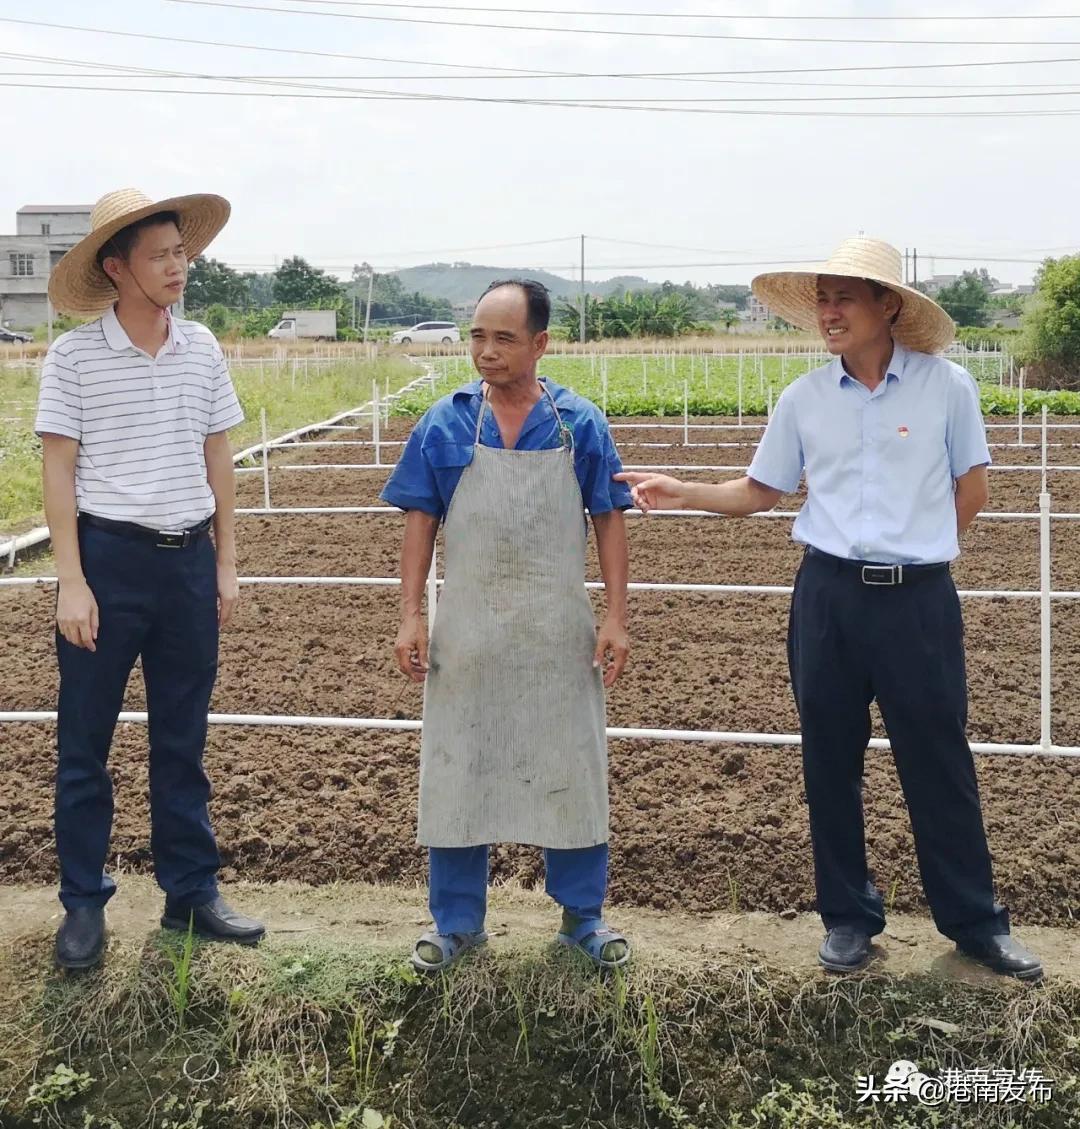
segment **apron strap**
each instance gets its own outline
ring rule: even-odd
[[[575,450],[575,442],[572,429],[564,422],[553,397],[545,382],[538,380],[537,382],[550,403],[555,417],[557,429],[561,446],[573,454]],[[489,386],[485,384],[482,391],[482,401],[478,415],[474,437],[474,445],[481,445],[481,433],[485,412],[489,407]]]

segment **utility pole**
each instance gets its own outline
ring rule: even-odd
[[[580,314],[579,337],[580,341],[584,343],[586,339],[586,304],[585,281],[585,237],[583,233],[581,236],[580,281]]]
[[[918,258],[917,249],[912,249],[912,262],[913,266],[912,277],[912,286],[917,288],[918,282]]]
[[[374,273],[374,269],[372,268],[369,274],[369,280],[363,338],[363,342],[367,343],[370,323]]]
[[[905,247],[904,254],[904,283],[908,284],[910,276],[909,269],[909,249]]]

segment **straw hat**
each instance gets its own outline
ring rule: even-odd
[[[98,201],[91,214],[91,232],[66,253],[51,273],[48,292],[54,307],[68,315],[91,316],[102,313],[118,299],[117,289],[96,262],[98,251],[124,227],[160,212],[176,212],[179,218],[179,227],[189,261],[200,255],[227,222],[231,210],[229,202],[218,195],[196,194],[155,201],[138,190],[128,188],[109,193]]]
[[[860,236],[845,240],[826,263],[805,270],[774,272],[759,275],[752,280],[752,291],[772,312],[801,329],[817,330],[817,278],[822,275],[860,278],[877,282],[902,296],[903,306],[892,329],[893,339],[915,351],[933,354],[943,351],[955,338],[956,327],[949,315],[932,299],[902,282],[902,259],[899,251],[888,243]]]

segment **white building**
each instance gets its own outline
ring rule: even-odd
[[[47,291],[50,272],[65,253],[89,232],[92,206],[50,205],[27,205],[16,213],[16,234],[0,236],[0,325],[10,328],[33,328],[46,322],[48,318]]]
[[[748,298],[746,310],[746,321],[753,325],[762,325],[768,322],[773,316],[768,307],[762,302],[752,292]]]

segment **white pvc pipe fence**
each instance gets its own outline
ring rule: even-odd
[[[395,507],[383,506],[272,506],[268,507],[239,507],[234,512],[239,516],[306,515],[336,515],[363,514],[404,516],[404,512]],[[647,514],[637,509],[628,509],[622,512],[628,517],[685,518],[718,518],[724,516],[713,512],[701,510],[652,510]],[[982,519],[1013,520],[1039,520],[1040,514],[1035,512],[982,511],[976,517]],[[770,510],[747,515],[751,518],[764,519],[794,519],[797,515],[797,511]],[[1080,513],[1056,512],[1049,516],[1054,519],[1069,520],[1080,520]]]
[[[318,576],[252,576],[237,578],[240,586],[297,587],[399,587],[402,581],[395,577]],[[627,589],[631,592],[669,592],[711,594],[790,595],[793,591],[792,585],[769,585],[665,582],[628,582]],[[989,589],[958,589],[957,593],[960,598],[1023,599],[1042,600],[1043,590]],[[0,587],[48,587],[57,584],[56,576],[0,577]],[[1051,600],[1080,600],[1080,590],[1050,590],[1047,594]],[[437,577],[434,558],[427,581],[429,597],[433,586],[437,589],[445,583]],[[603,590],[606,586],[600,581],[586,581],[584,587],[590,590]]]
[[[747,472],[749,464],[628,464],[623,464],[623,469],[628,471],[661,472]],[[337,471],[393,471],[395,463],[362,463],[311,463],[278,465],[272,469],[276,472],[306,472],[332,470]],[[1039,463],[1022,464],[990,464],[987,469],[992,472],[1009,471],[1041,472],[1043,468]],[[1080,465],[1050,463],[1046,469],[1050,471],[1067,472],[1080,472]],[[236,474],[262,473],[261,467],[237,469]],[[390,446],[389,442],[381,441],[381,446]],[[650,444],[640,446],[662,446]]]
[[[418,731],[422,730],[422,721],[410,719],[361,718],[357,717],[241,714],[208,714],[208,722],[212,725],[225,725]],[[801,734],[768,734],[721,731],[660,729],[629,727],[607,727],[606,734],[612,739],[776,745],[801,745]],[[1026,754],[1062,756],[1080,756],[1080,746],[1053,746],[1046,748],[1039,745],[1003,743],[970,743],[972,752],[994,754]],[[56,711],[0,711],[0,722],[47,723],[56,721]],[[118,721],[145,724],[148,720],[146,712],[121,712]],[[872,738],[867,747],[886,750],[891,747],[888,739]]]
[[[1050,588],[1050,525],[1052,516],[1079,519],[1080,514],[1052,515],[1046,483],[1046,453],[1048,428],[1045,406],[1042,412],[1042,483],[1038,514],[983,514],[978,516],[1038,520],[1040,524],[1040,587],[1039,592],[968,590],[960,594],[970,598],[998,597],[1040,600],[1040,739],[1038,744],[994,743],[972,743],[974,752],[1080,756],[1080,747],[1054,745],[1052,741],[1051,625],[1050,612],[1052,599],[1080,599],[1080,592],[1053,592]],[[208,721],[215,724],[417,730],[423,725],[419,720],[265,715],[211,714]],[[801,745],[800,735],[608,727],[607,733],[610,738],[780,745]],[[765,594],[790,594],[791,586],[630,584],[631,591],[739,592]],[[247,584],[363,584],[389,587],[401,584],[396,578],[299,577],[245,578]],[[241,509],[236,513],[401,513],[395,507],[317,507]],[[2,711],[0,722],[55,722],[55,711]],[[437,603],[437,568],[434,553],[427,582],[429,628],[433,624]],[[372,396],[373,439],[378,444],[379,400],[377,387]],[[652,511],[659,516],[716,516],[703,511]],[[49,582],[42,578],[9,578],[0,584],[35,585]],[[143,713],[123,713],[119,720],[145,723],[148,717]],[[872,739],[870,748],[890,748],[888,740]],[[604,585],[593,581],[585,587],[601,589]],[[269,445],[265,441],[261,446],[264,457]],[[776,514],[772,516],[792,517],[791,513]],[[630,510],[630,514],[641,516],[641,511]]]

